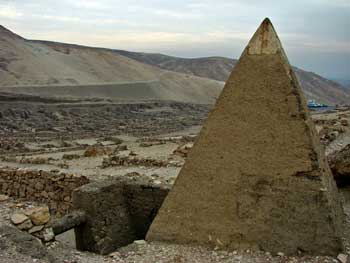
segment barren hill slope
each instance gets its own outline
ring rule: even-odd
[[[222,88],[223,83],[216,81],[165,70],[148,64],[142,63],[107,49],[93,48],[59,43],[27,40],[15,34],[3,27],[0,27],[0,91],[50,96],[83,97],[87,96],[94,97],[104,97],[120,99],[160,99],[202,103],[213,103],[217,95]]]
[[[160,68],[173,71],[190,74],[202,77],[213,79],[220,81],[226,81],[233,68],[237,61],[238,60],[222,57],[218,57],[188,58],[182,58],[164,55],[162,54],[144,53],[132,52],[120,50],[115,50],[117,53],[141,62],[160,67]]]
[[[96,97],[131,100],[136,99],[152,99],[173,100],[198,103],[213,103],[223,87],[223,82],[227,79],[237,60],[221,57],[196,58],[191,59],[168,56],[160,54],[142,53],[89,47],[55,42],[27,40],[0,26],[0,91],[49,96],[82,97]],[[307,97],[329,104],[335,104],[350,103],[350,90],[345,88],[316,74],[297,69],[295,69]]]
[[[116,50],[120,54],[129,57],[138,61],[159,67],[163,69],[190,74],[202,77],[209,78],[221,81],[226,81],[237,61],[238,60],[222,57],[185,58],[174,57],[160,54],[141,53]],[[320,102],[332,105],[335,104],[350,104],[350,90],[343,87],[337,83],[312,72],[308,72],[298,68],[294,67],[294,69],[302,87],[308,99],[315,99]]]

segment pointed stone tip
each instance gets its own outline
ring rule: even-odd
[[[282,47],[276,32],[275,31],[273,26],[269,18],[265,18],[250,41],[247,48],[248,48],[248,54],[252,55],[273,54],[277,53],[277,51],[282,49]]]
[[[267,17],[263,20],[262,24],[271,24],[272,26],[272,24],[271,20]]]

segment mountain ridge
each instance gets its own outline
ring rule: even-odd
[[[22,38],[8,31],[2,30],[0,34],[0,91],[13,92],[35,95],[43,95],[74,97],[98,97],[118,99],[141,100],[174,100],[197,103],[214,103],[217,95],[222,88],[223,83],[217,81],[160,69],[160,68],[134,60],[107,49],[84,47],[78,45],[64,44],[57,42],[33,41]],[[95,83],[94,87],[90,84]]]
[[[160,58],[154,59],[155,56],[162,56],[162,54],[151,54],[134,52],[116,51],[123,55],[127,56],[136,60],[166,69],[189,74],[191,73],[198,76],[212,78],[221,81],[226,81],[233,68],[238,60],[224,57],[191,58],[180,58],[164,55],[163,59]],[[314,99],[320,102],[333,105],[338,103],[343,104],[349,104],[350,100],[350,90],[338,83],[321,76],[311,71],[306,71],[294,66],[292,67],[295,72],[307,98],[310,99]],[[198,65],[199,62],[207,59],[207,63],[211,60],[216,60],[212,64],[215,69],[211,70],[205,69],[211,73],[208,74],[204,71],[199,72],[202,65]],[[156,61],[162,61],[157,64]],[[215,70],[220,72],[215,73]],[[147,56],[152,58],[150,60]],[[211,74],[215,75],[214,78]]]
[[[213,103],[236,63],[238,60],[218,56],[195,58],[182,58],[156,53],[135,52],[123,50],[85,46],[54,41],[36,40],[28,40],[0,25],[0,86],[71,85],[107,84],[124,82],[151,82],[157,80],[158,84],[152,87],[152,94],[163,94],[152,98],[166,99],[170,96],[182,100],[203,103]],[[350,103],[350,91],[338,84],[314,73],[305,71],[294,67],[299,80],[307,98],[331,105]],[[36,65],[36,69],[31,69],[32,65]],[[120,93],[116,93],[112,96],[120,96]],[[26,91],[23,87],[22,91]]]

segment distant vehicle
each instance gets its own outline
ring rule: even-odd
[[[328,105],[317,103],[315,100],[311,99],[312,100],[308,100],[307,105],[309,108],[319,108],[328,107]]]

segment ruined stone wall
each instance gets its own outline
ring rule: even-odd
[[[68,212],[72,206],[71,196],[73,190],[85,184],[89,183],[89,180],[83,176],[75,176],[70,174],[60,173],[61,174],[42,171],[19,169],[0,169],[0,193],[8,195],[12,197],[41,202],[46,203],[49,207],[52,213],[62,215]]]
[[[163,202],[171,186],[163,185],[153,185],[146,180],[141,178],[119,178],[100,182],[96,182],[85,185],[73,192],[73,208],[84,212],[86,216],[86,223],[75,228],[77,249],[90,251],[101,254],[107,254],[113,251],[117,248],[127,245],[138,239],[144,239],[149,227]]]

